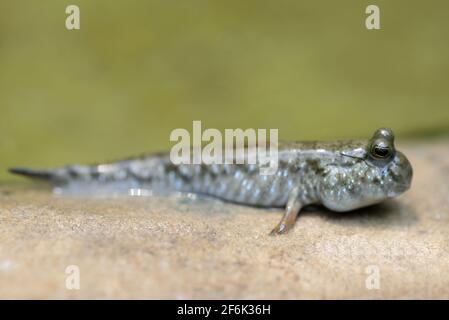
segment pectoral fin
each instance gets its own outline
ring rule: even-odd
[[[296,221],[298,215],[303,205],[300,200],[299,195],[299,188],[295,188],[290,194],[288,202],[286,206],[285,212],[281,220],[275,228],[271,231],[270,235],[277,235],[286,233],[293,228]]]

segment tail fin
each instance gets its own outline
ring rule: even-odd
[[[11,173],[25,176],[30,178],[34,178],[49,181],[54,180],[55,176],[56,177],[55,173],[51,170],[40,170],[36,169],[20,168],[10,168],[9,171]]]

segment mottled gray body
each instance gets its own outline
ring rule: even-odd
[[[301,142],[280,144],[278,154],[278,170],[272,175],[261,175],[258,165],[238,164],[184,164],[174,165],[167,154],[151,155],[112,163],[89,166],[69,166],[49,171],[31,171],[27,169],[13,169],[13,172],[42,177],[50,180],[56,187],[67,193],[125,193],[132,189],[147,189],[159,193],[175,191],[203,194],[242,204],[266,207],[286,207],[286,214],[274,232],[282,233],[291,228],[301,207],[311,204],[321,204],[334,211],[346,211],[372,204],[397,195],[408,189],[411,183],[412,171],[409,162],[401,153],[394,150],[385,158],[374,158],[369,156],[372,142],[354,141],[339,141],[335,142]],[[391,147],[394,148],[392,131],[376,130],[377,138],[391,141]]]

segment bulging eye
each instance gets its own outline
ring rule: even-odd
[[[375,141],[372,145],[371,149],[371,153],[374,158],[383,159],[388,158],[391,154],[392,150],[388,143],[382,139],[382,140]]]

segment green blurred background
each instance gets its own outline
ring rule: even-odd
[[[79,0],[61,1],[1,0],[0,8],[0,179],[13,179],[5,170],[11,166],[47,167],[71,163],[86,163],[119,158],[148,151],[168,149],[171,129],[182,127],[191,130],[192,120],[203,120],[203,127],[228,128],[279,128],[280,139],[330,139],[348,137],[368,137],[379,126],[391,126],[400,138],[448,134],[449,127],[449,1],[414,1],[406,0],[368,1],[200,0],[179,1]],[[379,5],[381,12],[381,30],[366,30],[365,25],[365,7],[370,4]],[[81,12],[81,30],[68,31],[65,27],[66,5],[77,4]]]

